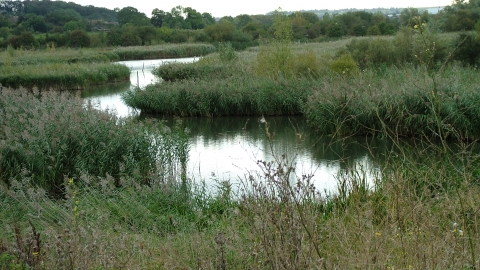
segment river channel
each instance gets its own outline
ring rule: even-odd
[[[241,182],[247,175],[261,173],[262,168],[257,161],[273,161],[285,155],[289,162],[296,167],[296,173],[298,177],[309,174],[313,174],[314,185],[320,190],[334,192],[337,186],[339,176],[353,172],[348,168],[357,167],[356,173],[364,174],[368,182],[372,184],[380,168],[375,161],[374,156],[382,155],[386,147],[381,140],[372,140],[365,138],[353,138],[334,141],[326,136],[319,136],[310,129],[302,115],[293,117],[269,117],[265,118],[251,117],[183,118],[183,123],[190,131],[190,141],[191,145],[187,171],[188,177],[196,181],[204,181],[209,185],[216,185],[219,181],[230,180],[233,184]],[[126,91],[130,91],[135,86],[143,87],[159,80],[150,72],[154,67],[171,61],[184,62],[193,62],[196,58],[131,61],[119,62],[131,68],[130,82],[115,84],[84,90],[81,95],[86,101],[90,101],[98,105],[102,110],[113,110],[119,116],[123,117],[140,115],[140,113],[126,106],[121,99],[121,94]],[[173,124],[174,119],[159,117],[168,123]]]

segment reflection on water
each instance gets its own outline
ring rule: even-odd
[[[122,117],[138,115],[138,112],[125,105],[121,99],[121,94],[126,91],[128,91],[137,86],[142,88],[150,84],[158,82],[158,78],[152,74],[152,69],[166,63],[174,62],[187,63],[196,61],[199,58],[192,57],[190,58],[166,59],[127,61],[121,61],[117,63],[126,65],[131,70],[129,82],[115,83],[98,86],[93,86],[82,91],[81,96],[86,100],[98,105],[98,107],[104,110],[115,110],[118,116]]]
[[[233,183],[237,183],[247,175],[261,173],[261,169],[257,164],[257,160],[268,161],[273,161],[285,154],[288,159],[296,168],[297,176],[312,174],[316,187],[322,190],[335,190],[337,183],[336,176],[355,164],[359,168],[363,168],[367,174],[368,180],[372,185],[374,174],[379,170],[371,155],[380,155],[385,148],[383,141],[376,140],[372,142],[366,141],[360,145],[357,140],[347,139],[340,141],[334,141],[329,137],[316,135],[307,125],[304,117],[297,116],[295,117],[266,117],[266,124],[253,117],[186,118],[182,120],[184,125],[190,129],[191,145],[190,157],[188,165],[191,178],[205,180],[208,184],[215,180],[221,180],[230,179]],[[173,123],[172,119],[167,123]]]
[[[337,183],[337,174],[346,172],[348,168],[354,165],[365,170],[369,181],[373,181],[373,175],[378,169],[371,155],[381,154],[385,147],[380,140],[358,142],[359,138],[339,141],[333,141],[328,137],[318,136],[308,128],[306,121],[302,116],[296,117],[267,117],[265,123],[256,117],[187,118],[182,120],[191,133],[191,148],[188,166],[188,174],[191,179],[198,180],[205,180],[207,184],[213,185],[215,180],[229,180],[238,184],[246,175],[260,173],[261,169],[257,164],[257,160],[272,161],[284,154],[295,167],[297,175],[314,174],[315,186],[321,190],[335,191]],[[143,87],[157,80],[150,72],[153,68],[166,62],[193,62],[197,58],[184,58],[180,59],[132,61],[119,62],[128,66],[131,70],[130,82],[110,84],[99,87],[94,87],[82,91],[81,95],[85,100],[98,104],[99,108],[115,110],[118,116],[136,116],[140,114],[126,106],[121,99],[121,94],[137,86]],[[173,123],[173,119],[167,119],[169,123]]]

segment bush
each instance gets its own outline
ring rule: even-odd
[[[350,54],[344,54],[335,60],[330,64],[330,68],[335,72],[343,76],[350,76],[357,75],[359,72],[359,68],[357,64]]]
[[[457,46],[460,45],[456,51],[455,50],[454,59],[459,61],[466,65],[475,66],[480,64],[480,39],[477,35],[471,34],[462,33],[458,37],[455,42]]]
[[[346,52],[341,50],[340,55],[349,54],[358,65],[362,69],[375,67],[387,65],[392,65],[397,64],[398,60],[396,56],[395,48],[390,40],[379,38],[366,38],[362,39],[353,39],[350,43],[346,45]]]
[[[16,49],[21,48],[29,49],[33,49],[39,46],[38,42],[35,39],[35,38],[31,32],[24,32],[19,36],[15,36],[11,37],[8,41],[8,44],[12,46]]]
[[[73,31],[72,31],[70,35],[70,45],[71,47],[80,48],[85,48],[89,47],[91,42],[90,39],[89,35],[83,30],[78,29]]]
[[[229,62],[237,59],[237,54],[236,56],[235,50],[232,46],[231,43],[219,43],[217,49],[221,61],[224,62]]]

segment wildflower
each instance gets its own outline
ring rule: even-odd
[[[376,232],[375,235],[376,236],[378,237],[382,235],[380,232]]]
[[[418,29],[419,27],[419,25],[415,25],[414,28],[414,29]]]
[[[33,254],[32,252],[33,256],[38,256],[39,254],[39,252],[33,252]]]
[[[73,178],[70,178],[68,182],[69,185],[73,185],[74,181]]]

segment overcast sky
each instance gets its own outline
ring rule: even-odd
[[[111,9],[132,6],[150,17],[152,10],[155,8],[169,12],[175,6],[191,7],[201,13],[206,12],[211,13],[213,17],[217,17],[230,16],[234,17],[241,14],[255,15],[258,14],[265,14],[276,9],[280,8],[284,11],[313,10],[329,9],[330,10],[350,8],[365,9],[384,7],[382,8],[388,8],[393,7],[397,8],[416,7],[433,7],[451,5],[452,0],[405,0],[401,1],[385,0],[366,0],[362,1],[354,0],[330,0],[326,1],[300,0],[241,0],[228,1],[214,0],[174,0],[166,1],[138,0],[134,1],[128,0],[118,0],[114,1],[110,0],[103,1],[95,0],[73,0],[72,2],[82,5],[92,5],[98,7],[105,7]]]

